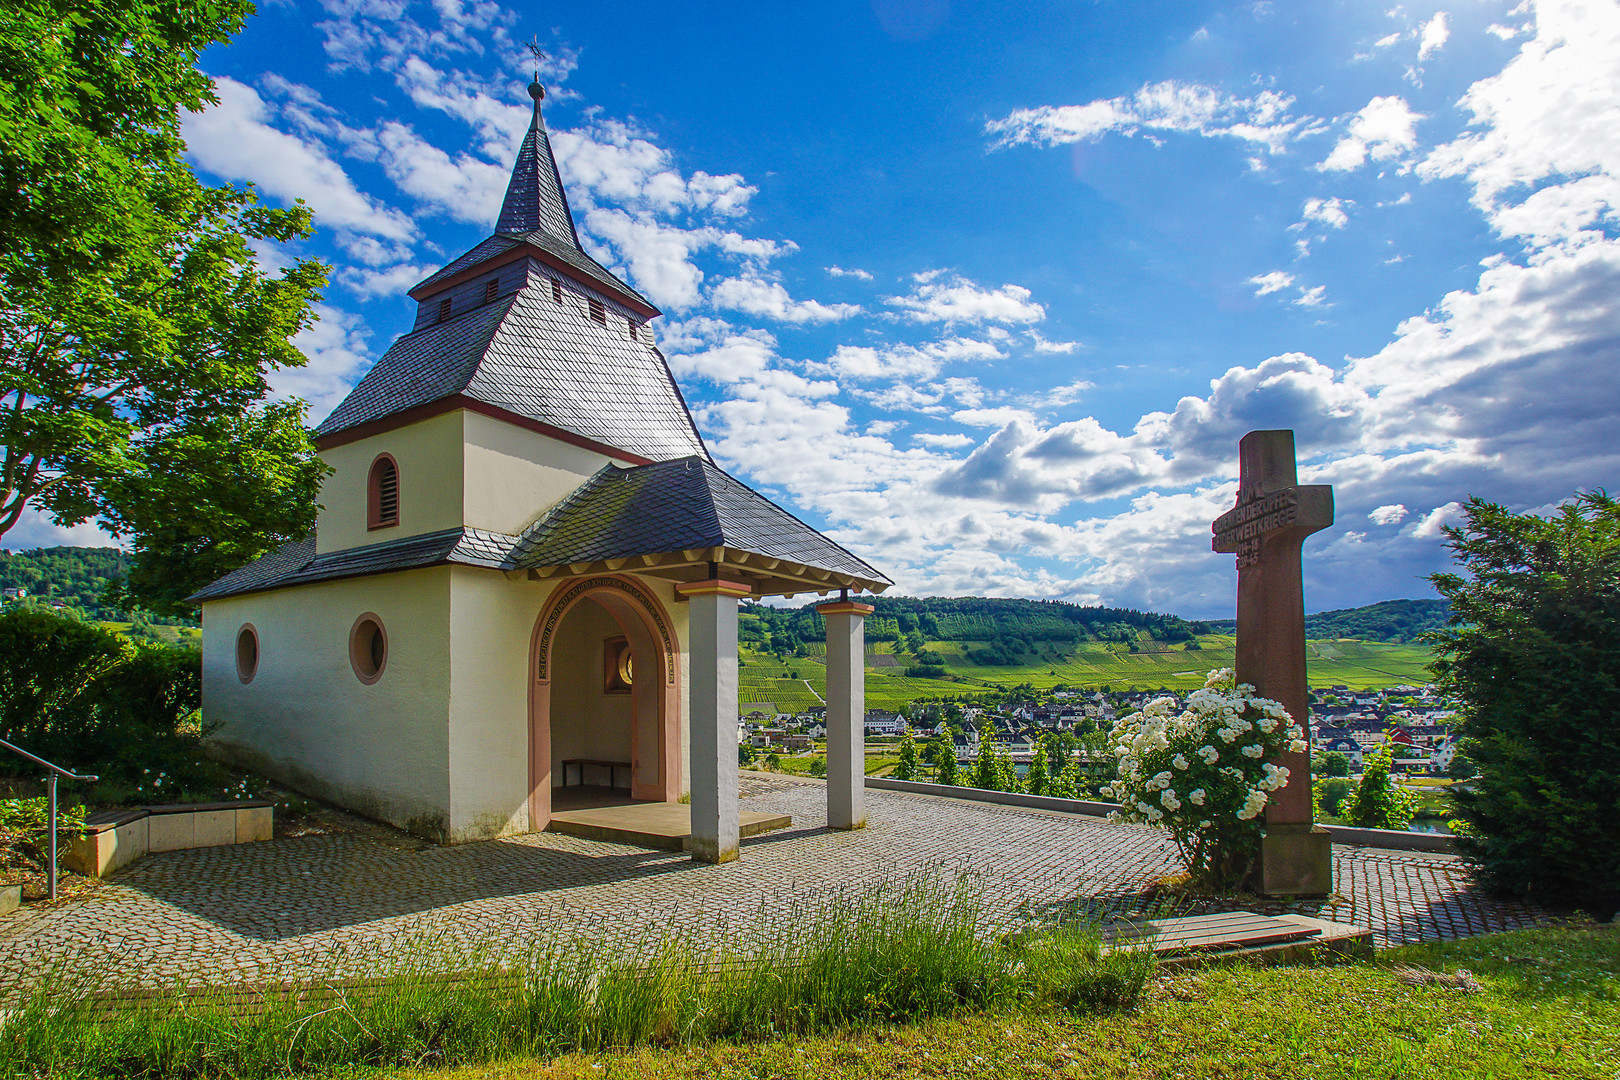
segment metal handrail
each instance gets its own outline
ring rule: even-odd
[[[57,788],[59,777],[77,781],[96,782],[99,776],[77,774],[34,755],[0,738],[0,747],[11,751],[35,763],[45,766],[52,771],[45,779],[48,787],[48,811],[47,872],[48,898],[53,901],[57,898],[58,873],[57,868],[58,808],[58,793]]]

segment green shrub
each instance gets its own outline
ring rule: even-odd
[[[1343,809],[1344,800],[1352,793],[1355,785],[1346,777],[1327,776],[1314,778],[1312,788],[1313,810],[1313,818],[1319,819],[1323,816],[1339,816]]]
[[[43,796],[29,799],[0,799],[0,868],[44,871],[48,860],[49,815],[47,798]],[[84,814],[83,807],[61,803],[58,808],[58,859],[69,845],[83,834]]]
[[[1555,906],[1579,907],[1605,919],[1620,909],[1620,835],[1613,826],[1620,813],[1620,504],[1601,492],[1578,495],[1549,518],[1511,513],[1501,506],[1470,499],[1462,526],[1446,530],[1462,574],[1437,574],[1433,581],[1452,606],[1448,627],[1430,636],[1440,656],[1434,665],[1438,686],[1458,704],[1461,747],[1480,777],[1452,795],[1465,828],[1457,846],[1495,891]]]
[[[1418,808],[1418,796],[1394,783],[1390,773],[1394,744],[1387,742],[1365,758],[1362,779],[1356,787],[1345,796],[1341,804],[1341,814],[1350,825],[1362,828],[1403,830],[1409,825]]]
[[[1313,764],[1313,773],[1319,777],[1341,778],[1350,776],[1350,761],[1347,755],[1339,751],[1328,751],[1316,758]]]
[[[223,777],[220,769],[201,754],[202,732],[197,712],[201,697],[200,654],[194,650],[158,645],[136,645],[100,627],[46,612],[22,610],[0,614],[0,738],[74,771],[95,773],[111,786],[150,799],[176,795],[191,787],[212,787]],[[38,767],[13,754],[0,754],[0,776],[34,776]]]

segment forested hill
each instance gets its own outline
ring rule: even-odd
[[[1449,603],[1441,599],[1401,599],[1381,602],[1354,609],[1339,609],[1306,616],[1306,636],[1313,640],[1349,638],[1371,641],[1402,643],[1415,641],[1419,634],[1444,626],[1449,616]],[[1222,620],[1209,624],[1216,629],[1230,633],[1235,624],[1233,620]]]
[[[1210,632],[1207,624],[1190,622],[1177,616],[1129,609],[1085,606],[1056,601],[1009,598],[922,598],[877,596],[860,598],[876,608],[865,624],[867,640],[904,642],[906,651],[915,652],[936,641],[971,642],[978,646],[968,654],[979,663],[1012,664],[1021,656],[1039,651],[1045,644],[1065,646],[1088,640],[1132,644],[1143,639],[1174,643],[1193,641],[1195,634]],[[746,642],[763,651],[786,655],[824,637],[822,622],[812,603],[794,609],[748,604],[739,633]]]
[[[52,547],[19,552],[0,551],[0,588],[21,587],[30,597],[61,601],[97,617],[112,618],[119,613],[105,604],[103,597],[108,584],[124,579],[130,559],[126,552],[114,548]]]

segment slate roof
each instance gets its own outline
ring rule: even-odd
[[[550,145],[540,106],[544,92],[537,82],[530,85],[529,92],[534,101],[531,124],[521,145],[496,227],[496,234],[519,234],[542,231],[569,242],[577,248],[579,244],[558,170]]]
[[[606,466],[525,532],[512,558],[514,568],[522,569],[720,546],[784,560],[878,583],[889,583],[888,577],[703,458],[696,456],[627,469]]]
[[[579,272],[584,278],[657,311],[653,305],[593,259],[581,247],[540,108],[543,91],[536,83],[528,87],[534,103],[531,125],[520,148],[495,229],[496,233],[411,289],[412,295],[523,244],[537,246]]]
[[[187,599],[196,602],[302,584],[444,564],[451,564],[503,568],[518,538],[510,535],[465,528],[452,529],[317,555],[315,534],[282,547],[202,588]]]
[[[195,602],[328,580],[446,564],[519,570],[713,547],[744,551],[846,576],[881,587],[891,582],[885,575],[713,465],[707,458],[695,456],[626,469],[606,466],[520,536],[466,528],[456,528],[318,555],[314,536],[285,545],[189,596]]]
[[[317,437],[332,434],[458,393],[654,461],[707,453],[661,352],[587,318],[531,288],[401,337],[317,429]]]

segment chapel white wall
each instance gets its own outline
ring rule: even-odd
[[[203,604],[203,718],[219,726],[209,741],[219,755],[309,794],[424,835],[443,835],[451,820],[448,701],[451,686],[450,569],[441,567],[321,583],[209,601]],[[349,637],[355,620],[364,612],[376,613],[387,632],[388,653],[383,675],[372,685],[362,683],[349,663]],[[259,663],[252,681],[243,685],[236,671],[236,639],[241,626],[251,621],[259,637]]]
[[[612,460],[606,455],[575,446],[480,413],[463,411],[464,483],[464,522],[468,527],[516,535]]]
[[[326,553],[460,527],[464,517],[463,424],[461,410],[455,410],[408,425],[321,451],[319,456],[335,470],[322,482],[317,533],[317,552]],[[367,529],[367,485],[371,464],[384,452],[393,455],[399,471],[399,525],[375,530]]]

